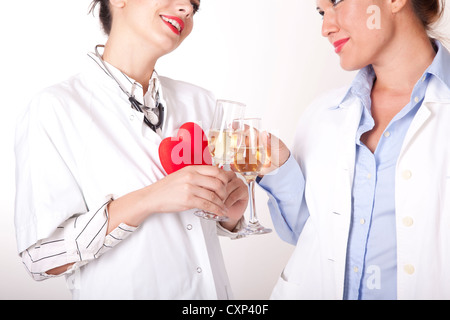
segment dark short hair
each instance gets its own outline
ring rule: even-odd
[[[99,14],[99,16],[103,31],[108,35],[109,35],[111,30],[112,24],[112,15],[110,9],[109,0],[93,0],[90,6],[89,13],[93,13],[97,5],[100,5]]]

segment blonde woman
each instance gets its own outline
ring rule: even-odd
[[[436,0],[317,0],[317,11],[323,18],[322,35],[330,41],[331,47],[339,56],[342,68],[346,70],[360,70],[350,87],[327,94],[313,103],[300,120],[291,157],[288,150],[281,144],[280,159],[273,166],[280,166],[278,174],[264,176],[259,184],[268,191],[270,198],[269,205],[276,229],[281,238],[297,246],[274,290],[272,298],[313,299],[450,299],[450,115],[450,53],[439,41],[429,36],[430,26],[442,16],[444,2]]]

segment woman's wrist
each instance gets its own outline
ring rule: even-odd
[[[107,234],[108,234],[122,223],[134,227],[138,227],[145,219],[149,215],[149,211],[146,207],[145,195],[142,189],[137,191],[130,193],[110,202],[107,207],[109,217]]]

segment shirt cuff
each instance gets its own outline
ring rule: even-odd
[[[98,258],[126,238],[138,228],[136,227],[132,227],[122,223],[108,234],[106,234],[109,220],[108,205],[113,200],[113,196],[108,196],[105,202],[95,214],[91,216],[89,215],[77,217],[78,221],[74,220],[72,228],[65,228],[66,244],[68,254],[78,255],[78,261],[89,261]]]
[[[96,253],[95,258],[99,257],[114,247],[122,241],[124,240],[130,235],[138,228],[134,227],[121,223],[118,227],[113,230],[107,235],[106,236],[103,244],[99,251]]]
[[[245,237],[239,232],[244,229],[246,225],[246,221],[243,215],[235,227],[232,231],[230,231],[222,226],[219,222],[216,223],[217,227],[217,235],[227,237],[233,240],[239,239]]]
[[[258,185],[270,194],[275,195],[278,200],[289,201],[296,198],[303,193],[305,179],[298,163],[292,154],[291,154],[286,162],[273,173],[264,176],[257,180]],[[292,183],[293,181],[299,183]]]
[[[21,254],[24,265],[35,281],[39,281],[70,273],[92,260],[97,258],[108,251],[130,235],[138,228],[129,226],[123,223],[106,235],[109,217],[107,206],[114,198],[111,196],[107,196],[96,211],[75,216],[67,220],[48,238],[39,241],[33,246],[29,248]],[[46,273],[47,271],[67,264],[73,264],[68,270],[58,275],[51,275]]]

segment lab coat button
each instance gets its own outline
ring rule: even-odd
[[[201,273],[202,271],[202,270],[199,266],[197,269],[197,273]]]
[[[406,170],[402,172],[402,175],[403,179],[408,180],[412,177],[412,172],[410,170]]]
[[[132,121],[134,121],[135,117],[133,114],[131,115],[130,115],[129,119]]]
[[[186,230],[192,230],[193,226],[190,224],[188,224],[186,228],[188,229]]]
[[[412,226],[414,222],[412,218],[410,217],[404,217],[402,220],[404,226],[409,227],[411,227]]]
[[[415,269],[413,265],[409,264],[405,265],[404,268],[405,273],[406,273],[410,275],[412,275],[415,271]]]

